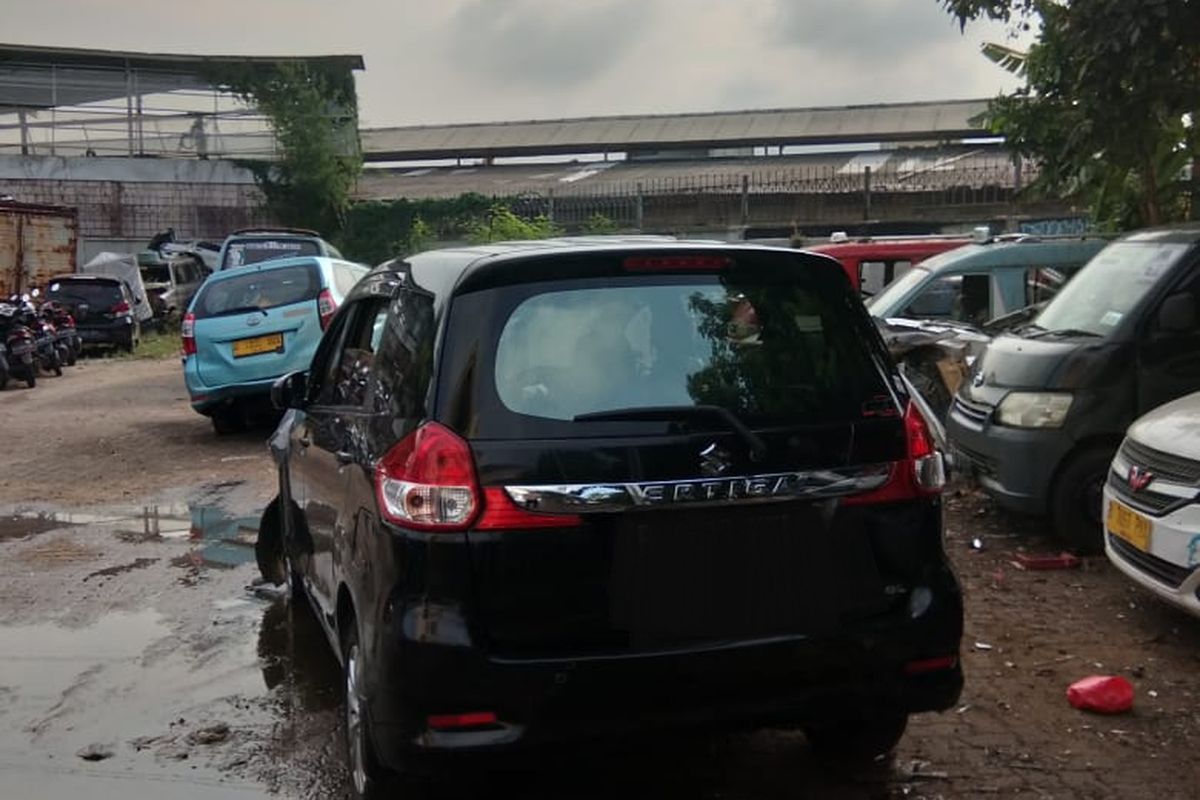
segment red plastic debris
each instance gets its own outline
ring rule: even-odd
[[[1067,699],[1074,708],[1108,714],[1124,713],[1132,708],[1135,690],[1128,680],[1120,676],[1089,676],[1070,685],[1067,691]]]
[[[1025,570],[1052,570],[1073,568],[1078,567],[1081,562],[1079,558],[1067,551],[1056,555],[1034,555],[1023,553],[1016,553],[1014,563]]]

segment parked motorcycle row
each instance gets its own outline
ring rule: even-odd
[[[82,352],[83,342],[76,328],[75,320],[67,307],[52,301],[41,301],[39,292],[35,289],[31,294],[15,295],[0,304],[0,390],[6,388],[10,380],[23,381],[28,388],[35,388],[39,374],[61,376],[64,366],[73,366]]]

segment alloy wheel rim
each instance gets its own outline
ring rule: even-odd
[[[358,645],[354,644],[347,655],[346,678],[346,721],[351,771],[356,793],[360,795],[365,791],[367,782],[365,758],[365,746],[363,726],[362,701],[358,691],[360,663]]]

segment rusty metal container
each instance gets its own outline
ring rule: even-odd
[[[27,291],[31,287],[44,287],[51,277],[75,272],[77,267],[78,223],[78,211],[72,208],[0,201],[0,298]]]

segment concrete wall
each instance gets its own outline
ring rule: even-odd
[[[156,233],[172,226],[180,239],[200,238],[219,241],[232,229],[270,223],[270,217],[263,208],[264,199],[250,172],[229,162],[173,159],[77,158],[22,156],[0,156],[0,195],[7,194],[22,202],[62,205],[79,209],[80,250],[87,251],[92,240],[140,242],[142,247]]]

